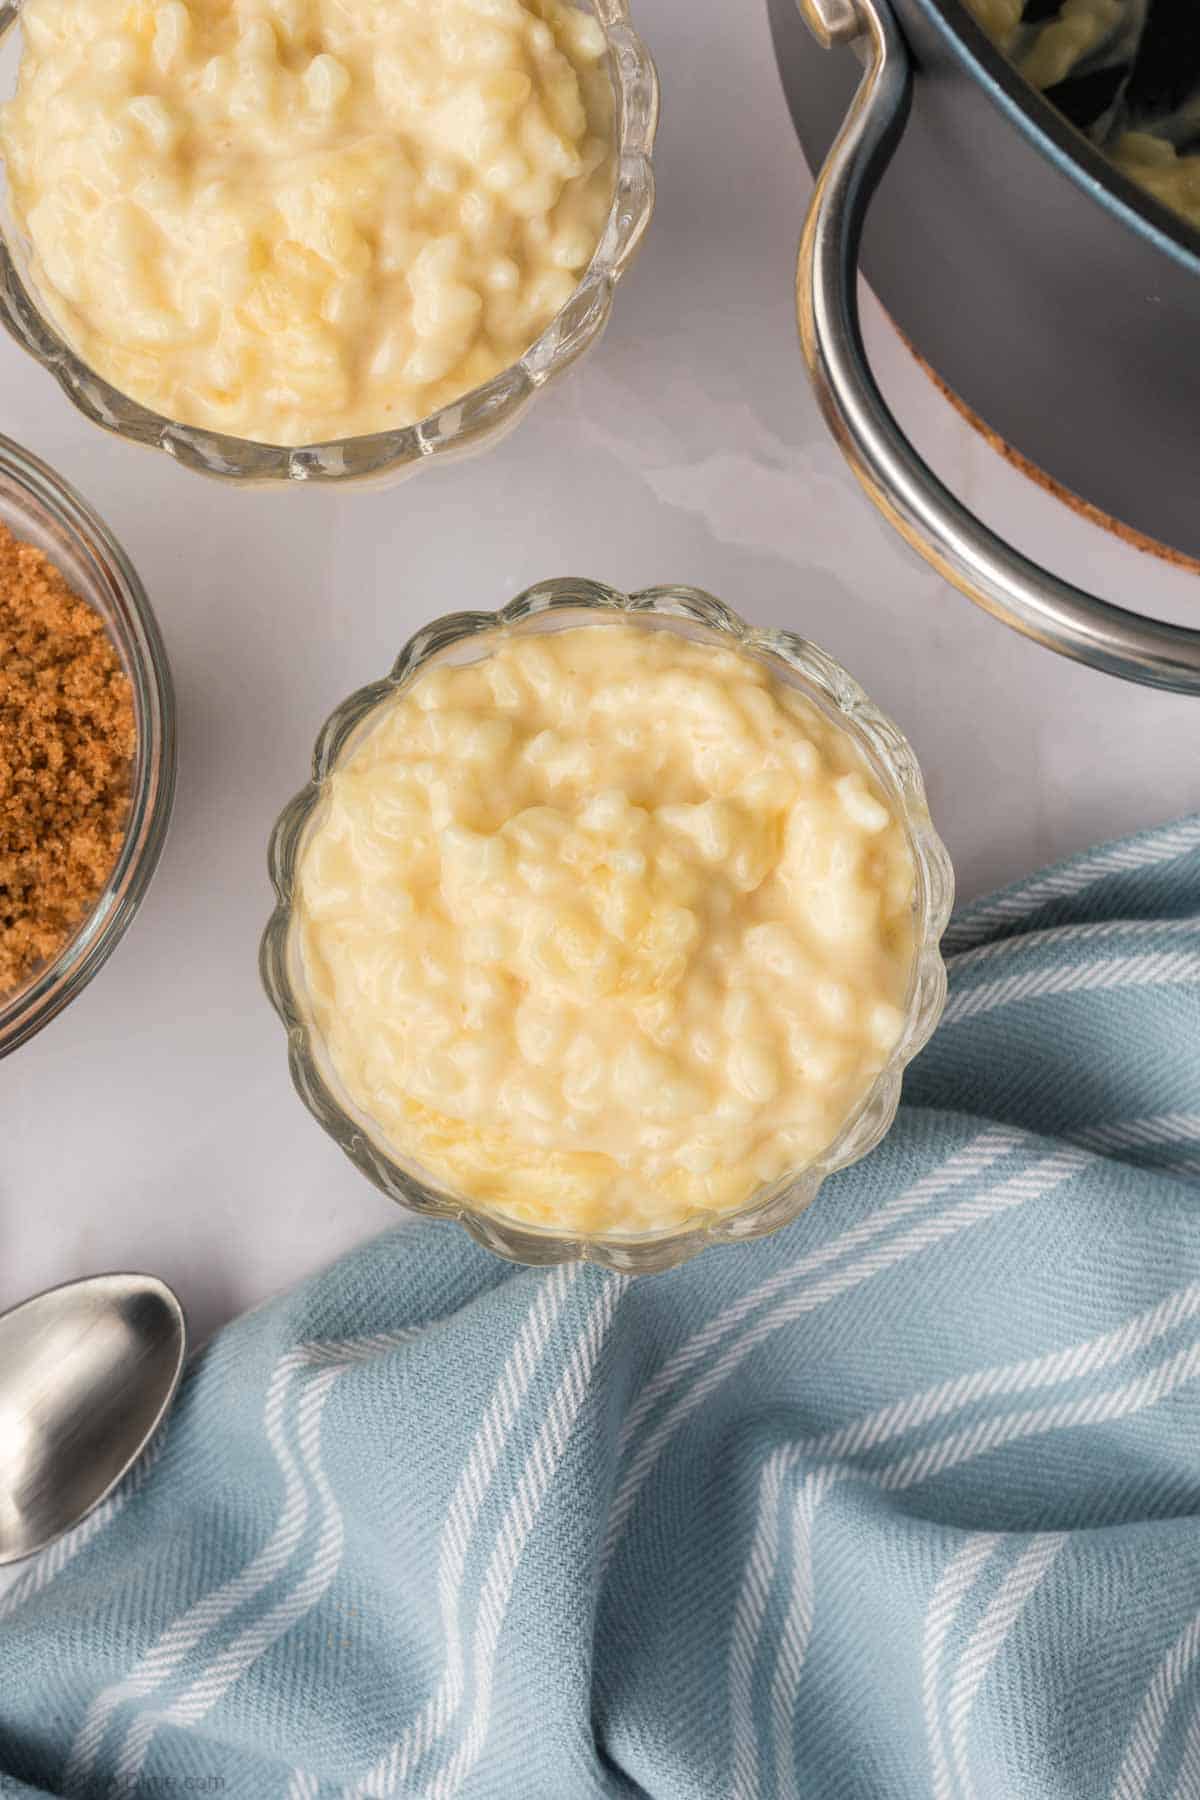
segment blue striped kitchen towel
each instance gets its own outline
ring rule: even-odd
[[[442,1225],[389,1233],[289,1297],[233,1324],[194,1363],[167,1431],[103,1511],[29,1568],[0,1604],[0,1794],[306,1800],[392,1795],[527,1800],[649,1795],[655,1800],[965,1800],[1198,1800],[1200,1784],[1200,818],[1083,857],[959,914],[950,931],[953,977],[946,1022],[911,1074],[897,1127],[876,1155],[830,1182],[808,1215],[771,1240],[712,1251],[674,1273],[632,1282],[591,1269],[513,1270]]]

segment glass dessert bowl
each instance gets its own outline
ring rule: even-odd
[[[130,683],[136,736],[123,841],[101,893],[60,951],[14,991],[0,994],[0,1058],[27,1041],[82,991],[115,949],[142,902],[163,847],[174,795],[176,756],[175,705],[165,649],[144,588],[121,548],[92,509],[44,463],[8,439],[0,437],[0,521],[19,539],[43,551],[103,623]]]
[[[878,1143],[896,1115],[903,1069],[933,1032],[945,1002],[946,976],[938,945],[952,905],[953,879],[948,857],[930,822],[921,774],[909,745],[844,671],[820,650],[791,633],[754,630],[712,596],[689,588],[658,588],[629,596],[587,581],[560,580],[537,585],[498,613],[463,613],[433,622],[409,641],[388,678],[353,694],[331,715],[317,741],[312,780],[284,810],[272,834],[268,859],[278,902],[262,940],[261,971],[268,996],[287,1030],[292,1078],[308,1109],[357,1166],[390,1197],[416,1212],[458,1221],[481,1243],[504,1257],[536,1265],[581,1258],[630,1273],[672,1267],[708,1245],[760,1236],[790,1222],[810,1203],[827,1175],[863,1156]],[[580,1231],[531,1222],[465,1196],[399,1151],[377,1122],[349,1097],[315,1019],[312,989],[303,951],[298,890],[307,852],[321,828],[330,777],[359,753],[391,705],[428,672],[478,664],[505,645],[543,634],[615,622],[738,654],[792,693],[853,747],[907,847],[912,879],[908,897],[906,987],[885,1054],[868,1066],[877,1070],[825,1146],[778,1178],[761,1183],[743,1204],[721,1211],[698,1207],[663,1228]]]
[[[170,419],[125,393],[94,371],[59,332],[32,276],[31,248],[18,228],[0,160],[0,321],[19,345],[52,374],[72,402],[96,425],[132,441],[164,451],[189,468],[237,483],[336,482],[390,484],[445,456],[467,456],[492,446],[514,427],[539,393],[599,339],[610,317],[615,289],[642,241],[654,208],[654,186],[651,159],[658,118],[659,90],[654,64],[629,21],[627,0],[572,0],[601,26],[606,46],[605,64],[613,89],[613,193],[597,247],[566,302],[521,356],[493,377],[416,422],[391,429],[300,445],[260,441]],[[8,71],[22,0],[0,0],[0,97],[12,87]]]

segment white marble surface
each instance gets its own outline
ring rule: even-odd
[[[451,607],[495,607],[537,578],[573,572],[632,587],[673,580],[708,586],[756,621],[795,627],[830,648],[909,732],[927,769],[935,814],[957,864],[962,894],[971,895],[1093,841],[1200,806],[1200,704],[1114,683],[1037,650],[984,618],[907,553],[862,498],[820,425],[797,354],[790,290],[806,179],[778,85],[763,6],[693,8],[680,0],[642,0],[639,19],[659,62],[665,91],[657,217],[604,344],[494,454],[380,494],[238,494],[94,432],[6,338],[0,345],[0,427],[59,467],[104,513],[139,567],[159,613],[175,669],[181,722],[180,780],[171,841],[142,913],[113,960],[74,1007],[0,1068],[0,1307],[46,1284],[105,1267],[154,1268],[178,1286],[200,1335],[398,1216],[311,1122],[289,1087],[282,1034],[258,987],[255,948],[270,905],[263,850],[276,811],[304,779],[315,729],[345,692],[384,671],[413,627]],[[929,387],[877,315],[870,336],[890,395],[953,486],[1053,566],[1113,598],[1200,620],[1200,582],[1116,543],[1046,500],[977,441]]]

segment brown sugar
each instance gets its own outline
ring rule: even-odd
[[[136,733],[130,685],[100,616],[74,593],[43,551],[18,539],[0,522],[0,998],[20,986],[59,951],[98,900],[118,856],[124,836]]]

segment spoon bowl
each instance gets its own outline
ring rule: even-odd
[[[170,1408],[181,1375],[186,1349],[186,1323],[180,1302],[167,1285],[151,1275],[122,1273],[101,1275],[53,1288],[0,1315],[0,1565],[16,1562],[42,1549],[86,1517],[105,1497],[133,1464]]]

